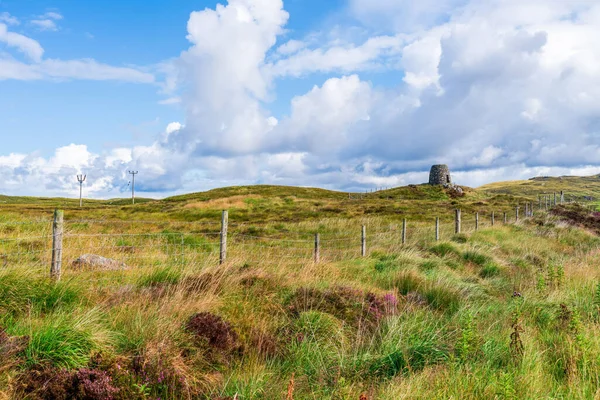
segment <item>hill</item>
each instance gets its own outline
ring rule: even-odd
[[[79,208],[78,199],[54,199],[23,197],[13,197],[0,200],[0,207],[6,218],[41,218],[46,217],[57,207],[65,210],[68,219],[166,220],[187,221],[217,221],[221,210],[228,209],[232,219],[260,224],[276,221],[296,222],[329,218],[343,218],[348,219],[373,216],[390,217],[397,219],[426,220],[437,217],[444,219],[451,218],[454,208],[460,208],[471,214],[493,208],[499,213],[512,211],[517,204],[523,204],[529,199],[519,196],[490,194],[464,187],[462,196],[440,186],[414,185],[366,193],[346,193],[313,188],[303,188],[284,186],[259,185],[222,188],[200,193],[195,193],[158,200],[142,199],[136,200],[136,205],[131,205],[127,199],[99,201],[84,200],[84,208]]]
[[[537,199],[539,195],[558,193],[564,191],[568,200],[582,200],[587,196],[596,199],[600,199],[600,175],[585,177],[570,176],[552,177],[538,177],[527,180],[519,181],[514,181],[498,182],[482,186],[477,189],[478,191],[490,194],[504,194],[524,196]]]
[[[135,205],[92,205],[84,211],[69,205],[62,253],[64,274],[58,283],[47,278],[52,238],[47,221],[39,223],[35,217],[48,214],[53,204],[14,204],[0,214],[0,399],[258,399],[383,399],[594,398],[600,381],[600,274],[595,266],[600,262],[597,216],[572,205],[506,224],[483,220],[476,231],[471,210],[489,211],[510,207],[522,198],[511,195],[490,195],[466,188],[464,197],[456,197],[439,187],[413,186],[348,198],[348,194],[315,189],[266,186],[222,189]],[[227,259],[219,265],[219,214],[222,207],[232,210]],[[456,206],[464,207],[463,233],[455,235],[450,215]],[[92,253],[110,258],[109,264],[86,264],[79,256]],[[443,213],[439,242],[434,239],[433,218]],[[410,216],[405,244],[399,222],[403,216]],[[315,233],[319,233],[319,257],[315,259]],[[366,242],[362,247],[360,227],[366,226]],[[102,221],[79,218],[102,215]]]

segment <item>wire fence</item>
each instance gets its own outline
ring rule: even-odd
[[[285,224],[274,222],[260,226],[247,223],[227,223],[224,231],[222,221],[205,221],[197,222],[173,221],[71,220],[61,221],[59,241],[55,220],[48,219],[31,221],[0,221],[0,270],[25,269],[47,276],[51,268],[58,262],[64,276],[85,276],[94,280],[113,279],[120,275],[125,277],[128,272],[159,266],[195,268],[199,269],[228,261],[253,264],[296,264],[300,266],[310,262],[324,263],[351,260],[374,253],[394,253],[405,247],[428,246],[439,240],[450,240],[457,232],[457,215],[445,215],[443,219],[427,221],[392,220],[388,217],[375,217],[359,219],[332,219]],[[529,203],[525,210],[514,209],[513,213],[460,213],[460,232],[468,233],[509,223],[531,216],[534,207]]]

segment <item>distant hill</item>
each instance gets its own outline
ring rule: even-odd
[[[563,191],[568,198],[582,198],[589,196],[595,199],[600,199],[600,175],[595,175],[586,177],[569,176],[553,177],[537,177],[526,180],[498,182],[485,185],[477,188],[477,191],[484,192],[491,194],[505,194],[532,197],[536,197],[542,194],[551,194]]]

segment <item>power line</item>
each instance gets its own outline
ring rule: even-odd
[[[132,182],[131,180],[132,188],[132,204],[135,204],[135,175],[139,173],[139,171],[128,171],[128,173],[132,175]]]
[[[87,176],[88,175],[77,175],[77,179],[80,185],[80,209],[82,206],[82,186],[84,181],[86,180]]]

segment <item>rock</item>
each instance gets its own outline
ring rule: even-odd
[[[461,197],[465,194],[463,190],[460,186],[452,184],[444,184],[443,186],[444,188],[451,197]]]
[[[117,270],[128,269],[127,265],[121,262],[116,260],[103,257],[98,255],[88,254],[84,254],[71,263],[74,268],[84,268],[102,270]]]

